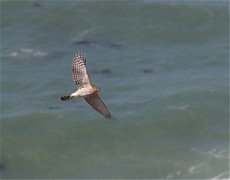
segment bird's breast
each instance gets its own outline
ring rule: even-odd
[[[77,97],[82,98],[88,97],[93,95],[97,93],[98,91],[98,89],[93,87],[91,88],[92,87],[89,88],[85,88],[79,89],[74,93],[71,95],[74,96],[77,98]]]

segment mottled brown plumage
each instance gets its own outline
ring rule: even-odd
[[[89,105],[93,107],[96,111],[103,115],[106,119],[111,119],[111,115],[103,102],[100,98],[98,94],[98,93],[100,89],[97,87],[92,86],[88,72],[86,66],[86,59],[84,55],[80,52],[76,53],[73,59],[72,66],[72,73],[73,79],[77,87],[77,91],[69,95],[63,96],[59,98],[59,100],[64,101],[75,98],[84,98]]]

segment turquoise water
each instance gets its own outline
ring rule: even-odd
[[[1,160],[0,169],[2,178],[57,178],[61,179],[74,178],[114,178],[185,179],[189,178],[200,179],[220,179],[229,177],[229,35],[228,1],[67,1],[1,1]],[[74,100],[67,102],[58,102],[58,97],[74,91],[75,87],[71,75],[71,63],[74,53],[82,49],[86,55],[91,80],[101,88],[100,95],[116,120],[107,121],[82,100]]]

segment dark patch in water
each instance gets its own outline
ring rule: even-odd
[[[53,110],[60,109],[60,107],[56,106],[49,106],[48,108],[49,110]]]
[[[101,72],[104,74],[111,74],[111,70],[107,68],[105,70],[104,68]]]
[[[37,2],[36,2],[32,5],[37,8],[38,8],[42,7],[41,3]]]
[[[85,40],[81,40],[79,41],[75,41],[71,43],[74,45],[79,46],[83,45],[84,46],[94,46],[98,45],[99,46],[111,48],[116,49],[121,49],[121,45],[113,42],[101,42],[97,41]]]
[[[112,71],[108,68],[106,68],[99,71],[95,70],[93,70],[92,73],[99,74],[103,74],[107,75],[112,73]]]
[[[6,170],[5,169],[5,164],[4,163],[0,163],[0,171]]]
[[[142,72],[146,74],[149,74],[153,72],[152,69],[143,69]]]
[[[73,45],[87,45],[89,46],[94,45],[99,43],[95,41],[82,40],[80,41],[75,41],[74,40]]]
[[[102,46],[111,48],[116,49],[121,49],[121,45],[113,42],[108,42],[101,44]]]

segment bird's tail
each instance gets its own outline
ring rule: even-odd
[[[71,99],[74,98],[69,95],[67,95],[65,96],[64,96],[57,98],[61,101],[66,101]]]

